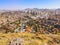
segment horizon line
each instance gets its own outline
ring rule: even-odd
[[[31,9],[35,9],[33,8],[25,8],[23,9],[0,9],[1,10],[20,10]],[[37,9],[60,9],[60,8],[34,8]]]

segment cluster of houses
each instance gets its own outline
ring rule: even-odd
[[[26,9],[22,11],[11,11],[9,12],[9,11],[8,12],[4,12],[0,14],[0,30],[2,30],[6,32],[6,31],[9,32],[9,31],[12,31],[12,32],[25,32],[26,30],[27,32],[39,32],[40,31],[40,32],[43,32],[46,33],[46,32],[49,32],[50,33],[50,32],[54,32],[55,31],[55,32],[59,32],[60,31],[60,15],[59,15],[59,11],[56,12],[55,10],[47,10],[47,9]],[[7,30],[5,31],[5,30]],[[57,12],[58,12],[58,13]],[[42,31],[43,30],[43,31]]]

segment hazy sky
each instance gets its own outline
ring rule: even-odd
[[[0,0],[0,9],[8,9],[15,10],[19,9],[32,8],[60,8],[60,0]]]

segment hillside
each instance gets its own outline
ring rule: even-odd
[[[60,13],[58,12],[60,12],[57,8],[56,10],[52,9],[39,9],[35,8],[33,9],[28,9],[17,11],[8,11],[4,10],[0,11],[0,45],[60,45]]]

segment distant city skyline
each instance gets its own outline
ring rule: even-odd
[[[49,9],[53,9],[60,8],[60,0],[0,0],[0,9],[4,10],[2,9],[9,10],[20,10],[18,9],[22,10],[20,9],[32,8],[36,8],[43,9],[41,8],[45,9],[45,8]]]

